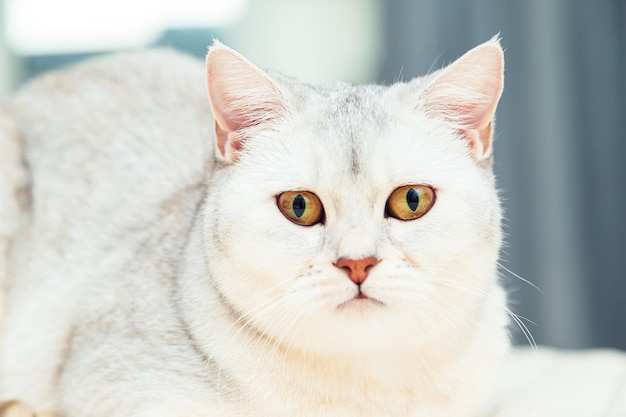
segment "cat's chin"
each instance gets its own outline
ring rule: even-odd
[[[318,315],[315,320],[309,320],[298,329],[287,335],[283,335],[283,342],[311,354],[325,356],[372,354],[386,353],[419,349],[431,341],[417,334],[405,317],[399,315],[388,306],[377,300],[369,298],[352,298],[338,305],[333,311]],[[409,333],[411,337],[403,337]]]

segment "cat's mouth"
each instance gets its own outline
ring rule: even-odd
[[[337,308],[343,308],[354,305],[355,306],[361,306],[370,305],[383,306],[384,303],[376,299],[369,296],[361,291],[359,291],[357,295],[350,299],[340,304]]]

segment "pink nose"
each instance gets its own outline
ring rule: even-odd
[[[339,268],[344,270],[352,282],[358,285],[362,284],[367,278],[370,270],[381,261],[373,257],[368,257],[356,260],[347,258],[340,258],[334,265]]]

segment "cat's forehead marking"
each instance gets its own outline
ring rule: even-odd
[[[369,143],[367,136],[372,135],[373,128],[384,124],[385,116],[384,110],[380,103],[379,90],[366,86],[356,86],[344,83],[339,83],[321,92],[328,107],[322,123],[335,140],[342,140],[350,142],[346,148],[346,161],[349,165],[349,172],[354,176],[359,176],[363,171],[362,163],[363,149]]]
[[[355,107],[359,105],[360,101],[360,97],[356,92],[352,90],[347,93],[343,99],[343,100],[347,107],[351,105],[356,106]]]
[[[360,163],[359,164],[360,161],[357,150],[355,146],[353,146],[351,150],[351,162],[350,171],[356,176],[360,174],[361,170]]]
[[[357,176],[361,171],[358,143],[358,133],[353,123],[348,122],[346,125],[348,131],[348,135],[351,145],[349,149],[350,157],[349,156],[350,164],[350,171],[353,175]],[[345,114],[346,120],[350,120],[351,113],[357,113],[360,109],[361,99],[354,90],[350,91],[343,97],[341,109]]]

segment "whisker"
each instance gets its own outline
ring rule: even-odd
[[[508,315],[513,319],[520,329],[534,352],[537,352],[537,344],[532,334],[524,322],[520,318],[520,317],[509,309],[505,308]]]
[[[514,277],[529,285],[544,295],[546,294],[543,290],[533,283],[507,268],[501,262],[497,262],[498,266],[503,269]]]
[[[506,312],[520,329],[533,350],[537,351],[537,345],[535,339],[523,320],[525,320],[535,325],[537,324],[530,320],[515,313],[502,303],[491,298],[490,301],[495,303]],[[463,287],[457,283],[453,283],[443,280],[438,280],[437,282],[455,289],[488,297],[490,295],[483,291],[472,288]]]

